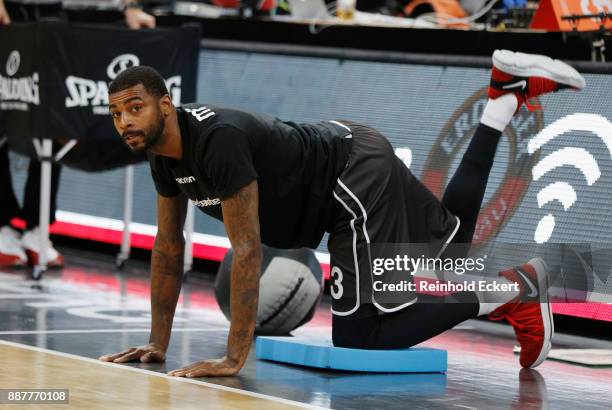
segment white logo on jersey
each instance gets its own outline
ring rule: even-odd
[[[197,108],[195,109],[185,108],[185,111],[192,114],[197,120],[201,122],[202,121],[211,117],[215,115],[215,112],[204,106],[204,107]]]
[[[211,206],[218,205],[222,202],[219,198],[213,198],[215,199],[206,198],[208,199],[200,200],[192,200],[192,201],[196,206],[201,207]]]
[[[179,177],[174,179],[180,184],[185,184],[195,182],[196,180],[193,176],[190,176],[186,177]]]

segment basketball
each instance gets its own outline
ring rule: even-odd
[[[268,247],[262,245],[262,267],[261,271],[256,333],[261,334],[287,334],[312,319],[317,305],[322,293],[322,271],[313,251],[307,248],[297,249],[279,249]],[[215,285],[215,295],[220,308],[225,316],[230,320],[230,278],[233,250],[229,249],[219,268]]]

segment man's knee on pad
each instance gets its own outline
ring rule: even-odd
[[[359,349],[364,349],[371,348],[371,336],[375,329],[376,323],[375,318],[353,319],[339,319],[334,317],[332,324],[332,339],[334,346],[339,347]]]

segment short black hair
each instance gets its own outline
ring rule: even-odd
[[[134,66],[123,71],[110,83],[108,91],[111,94],[130,88],[139,84],[142,84],[147,92],[155,97],[160,98],[169,93],[164,80],[157,70],[149,66]]]

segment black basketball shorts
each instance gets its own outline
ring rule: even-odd
[[[449,212],[433,194],[413,175],[405,164],[396,155],[389,141],[377,131],[369,127],[351,122],[340,122],[351,130],[353,141],[352,150],[345,168],[339,177],[333,192],[334,201],[329,241],[332,311],[334,315],[355,317],[367,312],[394,312],[417,302],[416,292],[402,292],[400,300],[386,297],[385,293],[373,289],[374,277],[372,270],[372,246],[378,244],[429,244],[438,257],[459,230],[459,219]],[[359,309],[361,305],[368,309]]]

